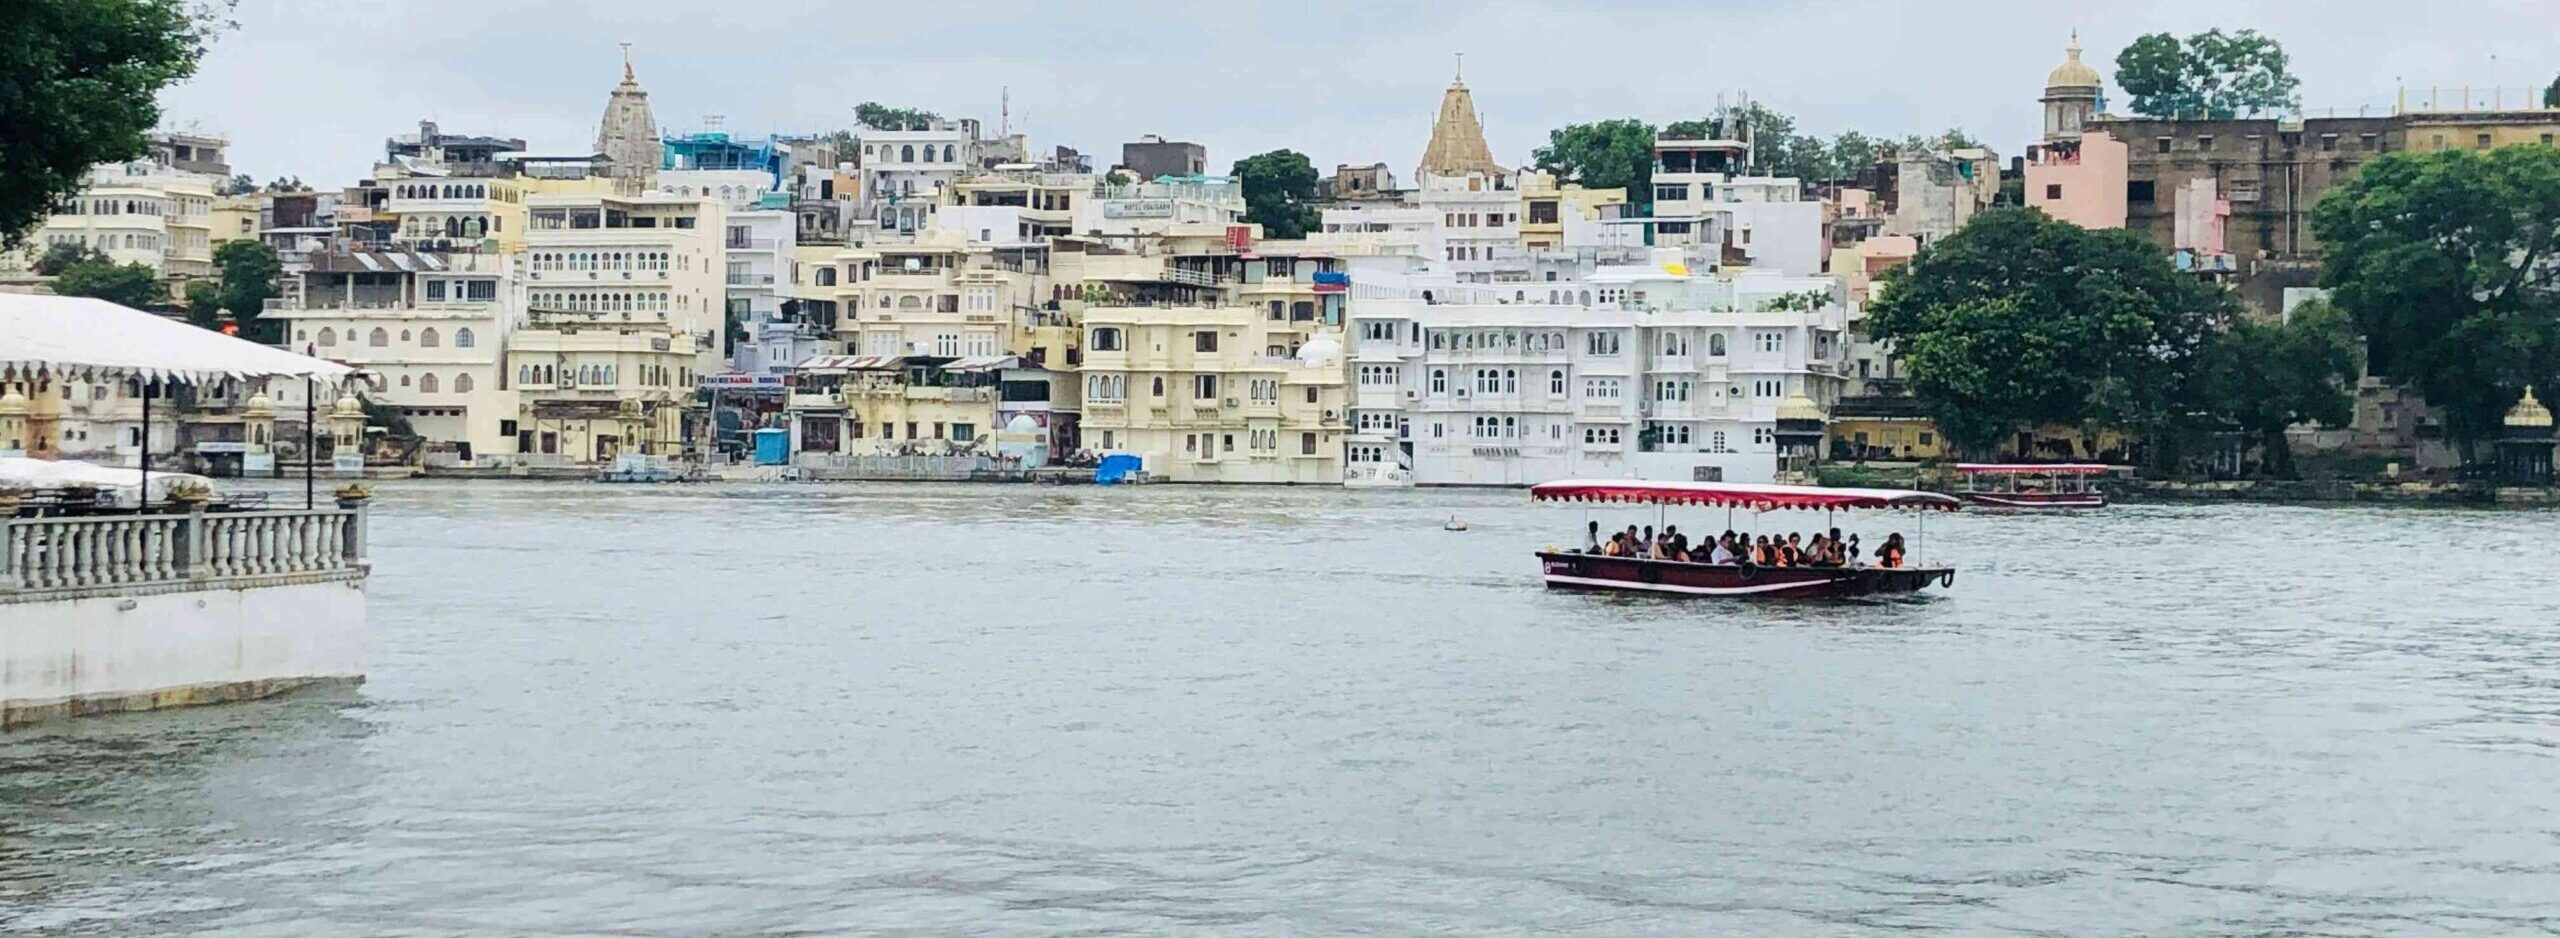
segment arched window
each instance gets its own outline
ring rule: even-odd
[[[439,381],[436,375],[428,372],[419,378],[418,390],[422,393],[436,393],[439,389]]]
[[[1719,357],[1727,354],[1725,337],[1719,333],[1709,335],[1708,354],[1712,357]]]
[[[400,379],[400,386],[405,388],[411,386],[412,382],[411,376],[406,375],[402,375]]]
[[[455,393],[466,393],[472,391],[474,386],[471,376],[466,373],[459,373],[453,378],[452,389]]]
[[[454,348],[470,348],[475,347],[475,337],[473,331],[467,327],[457,329],[454,339]]]
[[[368,344],[373,347],[387,347],[389,343],[389,333],[381,327],[375,327],[369,334]]]
[[[915,153],[913,145],[901,145],[901,162],[914,162],[915,158]]]
[[[943,149],[942,158],[942,162],[956,162],[956,151],[953,145],[946,144]]]
[[[819,286],[832,286],[837,284],[837,273],[834,267],[818,267],[815,272],[815,284]]]
[[[321,347],[334,347],[337,343],[337,334],[333,328],[325,327],[320,332],[316,344]]]
[[[399,339],[403,344],[412,341],[412,334],[409,330],[405,329],[399,333]]]
[[[430,348],[441,347],[441,334],[435,329],[430,327],[422,330],[419,334],[418,342],[421,347]]]
[[[899,297],[898,302],[898,309],[918,309],[922,307],[922,301],[918,296],[910,294]]]
[[[1163,376],[1157,376],[1152,379],[1152,395],[1158,398],[1162,398],[1165,393],[1165,385]]]

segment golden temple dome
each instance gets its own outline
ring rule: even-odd
[[[2049,75],[2046,84],[2048,91],[2067,89],[2088,89],[2095,90],[2103,88],[2103,78],[2096,70],[2082,61],[2082,49],[2074,30],[2070,44],[2066,48],[2066,61],[2054,69]]]
[[[2506,427],[2520,428],[2551,427],[2555,424],[2552,412],[2539,401],[2534,394],[2532,388],[2528,385],[2522,397],[2505,415],[2503,423]]]
[[[1824,411],[1812,400],[1800,392],[1786,398],[1777,407],[1775,417],[1779,420],[1801,420],[1822,421],[1826,419]]]

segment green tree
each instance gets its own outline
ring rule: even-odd
[[[2305,421],[2340,427],[2352,420],[2352,387],[2358,375],[2357,336],[2352,320],[2326,303],[2310,303],[2296,309],[2286,321],[2242,321],[2209,339],[2198,369],[2196,396],[2200,411],[2228,420],[2257,439],[2267,473],[2287,479],[2294,475],[2290,446],[2284,434],[2287,428]]]
[[[139,263],[119,264],[102,256],[92,256],[66,267],[55,278],[51,285],[55,293],[64,296],[92,297],[135,308],[151,308],[167,305],[168,290],[152,269]]]
[[[1947,150],[1985,147],[1983,143],[1958,126],[1947,130],[1934,139],[1934,144],[1938,149]]]
[[[2289,72],[2289,58],[2277,41],[2252,29],[2229,33],[2216,29],[2195,34],[2182,41],[2167,33],[2146,34],[2120,52],[2116,60],[2116,80],[2131,97],[2130,107],[2135,113],[2149,117],[2223,119],[2299,110],[2299,81]]]
[[[218,281],[213,284],[190,284],[186,296],[190,318],[208,326],[216,324],[225,312],[239,325],[242,338],[273,345],[282,342],[282,323],[264,318],[265,300],[281,295],[277,282],[283,270],[276,249],[260,241],[236,240],[222,243],[212,254]],[[204,292],[197,289],[200,285],[210,288]]]
[[[1868,331],[1907,364],[1913,389],[1951,442],[1968,451],[1985,452],[2022,427],[2053,423],[2079,426],[2090,443],[2101,429],[2163,430],[2178,418],[2196,358],[2207,336],[2232,315],[2228,294],[2174,271],[2163,254],[2140,237],[2121,230],[2091,231],[2024,208],[1993,208],[1977,215],[1959,232],[1936,243],[1890,275],[1868,318]]]
[[[220,305],[221,289],[213,282],[199,280],[187,283],[183,297],[189,323],[213,331],[219,328],[223,312]]]
[[[67,268],[84,260],[102,255],[82,242],[59,242],[48,245],[35,264],[35,272],[44,276],[58,276]]]
[[[855,105],[855,115],[858,122],[869,128],[883,130],[922,129],[942,120],[941,115],[924,109],[892,107],[872,101],[866,101]]]
[[[2520,145],[2487,151],[2449,150],[2424,154],[2392,153],[2368,163],[2353,179],[2330,190],[2312,212],[2313,231],[2327,247],[2320,281],[2367,337],[2368,372],[2413,386],[2445,414],[2445,430],[2469,458],[2476,443],[2498,432],[2503,415],[2529,383],[2551,388],[2560,374],[2560,185],[2560,150]]]
[[[2560,78],[2556,78],[2553,82],[2545,91],[2542,97],[2543,106],[2547,108],[2560,108]]]
[[[217,10],[193,6],[186,0],[11,0],[0,14],[0,246],[15,246],[56,205],[81,189],[83,175],[93,164],[141,158],[146,151],[144,134],[159,120],[158,91],[191,74],[214,28]]]
[[[217,187],[216,194],[223,196],[236,196],[254,193],[258,187],[253,177],[245,173],[235,173]]]
[[[1306,155],[1293,150],[1282,149],[1251,156],[1235,163],[1232,172],[1242,190],[1247,206],[1246,220],[1260,224],[1265,238],[1282,239],[1300,238],[1318,226],[1320,216],[1313,204],[1318,198],[1319,175]]]
[[[1652,201],[1653,127],[1634,118],[1621,118],[1551,129],[1548,144],[1533,151],[1532,159],[1539,169],[1556,174],[1560,179],[1593,188],[1625,188],[1630,202],[1648,211]]]
[[[1853,176],[1874,166],[1883,158],[1883,148],[1881,142],[1857,131],[1846,131],[1835,137],[1830,146],[1832,165],[1842,177]]]

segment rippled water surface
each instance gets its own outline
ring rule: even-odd
[[[1575,537],[1582,511],[1529,506],[1521,493],[913,486],[649,487],[393,484],[377,505],[371,680],[362,686],[236,706],[96,719],[0,737],[0,931],[45,935],[1556,934],[2514,935],[2560,929],[2560,514],[2252,507],[2130,507],[2073,516],[1940,515],[1928,524],[1927,554],[1963,567],[1954,590],[1918,601],[1829,605],[1637,600],[1542,591],[1529,551]],[[1722,513],[1671,519],[1721,531]]]

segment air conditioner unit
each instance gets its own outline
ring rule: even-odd
[[[1403,391],[1403,398],[1408,401],[1418,399],[1419,395],[1419,391],[1411,389],[1407,389]]]
[[[1468,397],[1469,393],[1465,388],[1460,388],[1455,391],[1455,396],[1459,398],[1464,398]]]
[[[1239,406],[1240,404],[1239,399],[1228,398],[1224,400],[1225,406],[1230,408]]]

